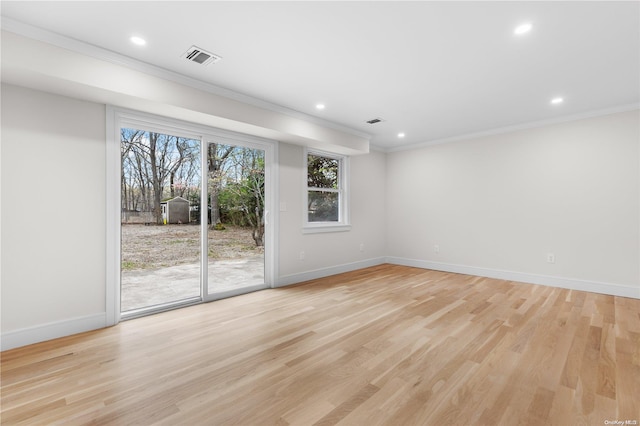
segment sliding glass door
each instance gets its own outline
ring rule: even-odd
[[[173,121],[129,119],[120,121],[119,131],[120,177],[120,229],[119,296],[121,317],[128,318],[204,301],[208,301],[269,287],[272,281],[272,224],[267,220],[272,203],[272,164],[275,147],[273,142],[238,134],[183,123],[173,128]]]
[[[265,201],[267,197],[265,190],[265,150],[249,144],[237,145],[216,141],[208,141],[206,151],[208,215],[208,237],[206,242],[207,264],[207,296],[212,297],[230,295],[266,287],[265,274]]]

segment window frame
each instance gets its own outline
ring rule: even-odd
[[[304,173],[303,196],[303,207],[302,211],[303,219],[303,225],[302,232],[306,233],[342,232],[351,230],[349,202],[349,156],[313,149],[309,148],[305,148],[303,166]],[[330,192],[338,192],[338,221],[318,222],[310,222],[308,208],[309,190],[323,190],[320,188],[312,188],[308,186],[308,155],[314,155],[332,159],[338,161],[338,189],[326,189]]]

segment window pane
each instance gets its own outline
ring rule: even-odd
[[[339,221],[339,194],[336,192],[314,191],[308,191],[308,222],[335,222]]]
[[[264,264],[264,249],[265,227],[264,219],[265,193],[265,151],[238,146],[224,144],[209,140],[207,149],[208,179],[208,260],[208,293],[212,294],[255,285],[261,285],[265,283]]]
[[[338,189],[339,160],[310,154],[308,156],[308,182],[307,186],[311,188],[323,188]]]
[[[201,180],[200,163],[200,141],[166,134],[128,128],[121,128],[121,144],[121,311],[125,313],[200,297],[201,290],[200,277],[200,229],[196,209],[199,205]]]

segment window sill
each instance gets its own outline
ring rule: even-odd
[[[309,225],[302,227],[302,234],[326,233],[345,232],[351,230],[351,225],[347,224],[320,224],[316,225]]]

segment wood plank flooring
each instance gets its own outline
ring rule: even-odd
[[[1,424],[186,425],[547,425],[605,425],[608,420],[640,425],[640,300],[391,265],[383,265],[288,287],[263,291],[125,322],[114,327],[2,352]]]

